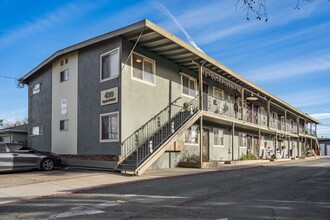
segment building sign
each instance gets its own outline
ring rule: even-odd
[[[101,91],[101,105],[105,105],[117,103],[118,101],[118,87],[114,87],[116,88],[113,88]]]
[[[61,102],[61,114],[63,115],[67,114],[67,99],[62,99]]]

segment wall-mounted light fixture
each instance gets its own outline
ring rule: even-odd
[[[257,101],[258,99],[258,97],[254,96],[252,92],[251,96],[246,98],[246,100],[253,101]]]

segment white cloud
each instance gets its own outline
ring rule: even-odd
[[[330,119],[330,113],[317,113],[309,115],[314,118],[319,120],[320,119]]]
[[[292,93],[288,95],[280,96],[281,98],[292,105],[296,107],[303,107],[320,105],[325,104],[330,104],[329,93],[330,95],[330,88],[322,88],[320,89],[311,90],[296,92],[298,93]]]
[[[96,5],[88,3],[80,3],[75,4],[71,3],[65,5],[43,16],[34,19],[22,25],[5,32],[0,38],[0,47],[8,45],[13,43],[18,40],[30,35],[34,35],[44,31],[55,26],[56,24],[60,24],[73,18],[77,18],[78,16],[82,15],[87,11],[95,7]]]
[[[244,75],[245,75],[252,81],[257,82],[264,81],[262,82],[268,81],[272,81],[276,80],[304,75],[313,73],[317,72],[326,71],[330,70],[330,57],[329,52],[322,54],[316,54],[310,57],[300,58],[295,58],[284,62],[274,63],[270,63],[266,66],[259,69],[247,71]]]
[[[159,3],[158,2],[159,9],[175,23],[184,34],[186,37],[189,43],[194,47],[200,51],[204,53],[202,49],[198,47],[196,43],[193,39],[187,32],[185,29],[177,19],[163,4]]]
[[[241,24],[241,16],[246,16],[243,14],[236,14],[232,13],[231,18],[226,21],[219,24],[216,29],[200,32],[199,37],[196,38],[199,43],[200,41],[202,45],[210,44],[211,43],[230,36],[240,34],[244,34],[250,32],[257,32],[261,30],[274,28],[272,27],[276,26],[280,26],[285,25],[296,20],[299,20],[311,16],[318,11],[318,1],[313,4],[309,5],[308,7],[304,7],[299,10],[294,10],[290,5],[286,4],[280,4],[272,2],[268,2],[268,10],[271,10],[272,14],[268,13],[270,17],[270,21],[266,22],[262,22],[253,20],[247,21],[243,24]]]

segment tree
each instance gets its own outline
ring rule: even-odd
[[[16,119],[15,122],[11,122],[1,119],[0,120],[0,127],[6,128],[10,128],[22,125],[24,125],[28,124],[28,118],[26,117],[18,119]]]
[[[246,12],[246,19],[249,20],[250,20],[251,13],[255,15],[257,20],[264,20],[266,23],[268,20],[266,0],[237,0],[237,2],[233,5],[237,8],[235,9],[239,8]],[[300,9],[300,5],[302,1],[309,2],[315,1],[313,0],[295,0],[296,2],[296,6],[293,8],[298,10]]]

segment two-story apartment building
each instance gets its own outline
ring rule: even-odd
[[[255,85],[234,72],[217,61],[149,21],[143,20],[136,23],[77,44],[56,52],[20,79],[20,82],[29,85],[29,145],[40,150],[54,152],[72,158],[80,159],[89,158],[87,165],[98,159],[113,161],[106,167],[122,170],[130,170],[140,174],[150,167],[173,167],[186,157],[194,155],[199,157],[200,162],[238,160],[244,154],[250,153],[261,159],[267,159],[277,152],[278,156],[286,158],[304,156],[306,145],[317,149],[316,126],[318,121]]]

